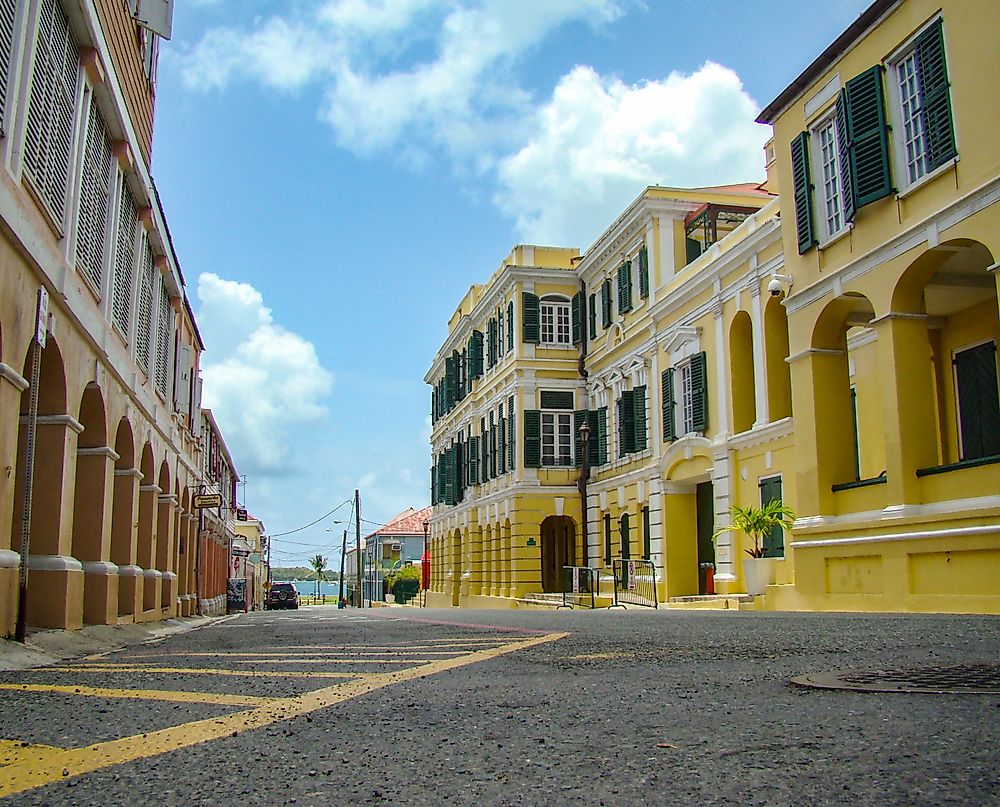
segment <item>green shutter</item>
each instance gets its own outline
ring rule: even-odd
[[[482,417],[480,427],[481,431],[480,444],[481,449],[480,470],[480,477],[482,482],[485,483],[491,478],[489,474],[489,433],[487,426],[486,419]]]
[[[435,387],[432,387],[431,404],[431,409],[432,423],[437,420],[437,391]]]
[[[604,513],[604,533],[605,555],[605,564],[610,566],[612,559],[612,543],[611,520],[610,513]]]
[[[700,256],[702,251],[700,242],[695,239],[688,237],[685,238],[686,261],[685,265],[689,264],[696,260]],[[795,166],[794,157],[794,150],[793,153],[793,175]],[[793,149],[794,147],[794,140],[793,142]]]
[[[635,452],[635,415],[634,394],[632,390],[623,392],[617,403],[618,419],[619,457]]]
[[[651,537],[650,514],[649,507],[645,505],[642,509],[643,548],[643,558],[647,560],[651,559]]]
[[[647,427],[646,404],[646,385],[636,387],[633,391],[634,419],[634,441],[635,451],[642,451],[646,449],[647,445]]]
[[[525,468],[539,468],[541,464],[541,437],[540,410],[525,410],[523,414],[524,464]]]
[[[573,429],[574,458],[576,467],[582,467],[583,449],[580,439],[580,428],[587,419],[588,414],[586,410],[577,410],[574,412]]]
[[[475,329],[471,334],[468,346],[469,358],[469,375],[470,379],[477,378],[483,375],[483,333]]]
[[[507,311],[507,350],[512,351],[514,347],[514,304],[512,300],[508,302]]]
[[[860,208],[894,193],[890,176],[889,151],[881,66],[877,65],[845,83],[843,99],[846,105],[850,173],[857,206]]]
[[[455,363],[454,357],[446,357],[445,362],[445,405],[446,411],[451,411],[454,407],[456,399],[457,385],[457,369]]]
[[[782,501],[782,490],[781,477],[773,477],[759,480],[760,500],[761,508],[773,501]],[[784,557],[783,527],[775,526],[768,534],[764,536],[763,545],[765,552],[765,557]]]
[[[794,206],[796,218],[796,231],[799,255],[804,253],[816,243],[816,238],[813,223],[812,200],[812,188],[808,152],[808,132],[803,131],[791,142],[791,161],[794,196]]]
[[[919,79],[920,109],[926,141],[927,170],[930,171],[946,163],[957,155],[950,98],[950,90],[944,46],[942,21],[939,19],[916,38],[915,45],[917,74]]]
[[[630,514],[626,512],[621,515],[619,523],[620,528],[621,550],[621,558],[624,560],[631,558],[630,518]],[[623,568],[623,573],[627,573]]]
[[[639,290],[640,296],[644,299],[648,297],[649,293],[649,273],[647,248],[644,243],[640,249],[638,256],[639,270],[638,268],[639,282]]]
[[[538,296],[528,292],[522,292],[522,341],[529,343],[539,344],[540,339],[540,305]]]
[[[466,469],[465,454],[465,442],[459,441],[454,448],[454,459],[456,467],[455,473],[456,485],[456,501],[461,502],[464,497],[464,491],[466,487],[465,473]]]
[[[438,504],[437,491],[437,468],[436,463],[432,463],[431,469],[431,506]]]
[[[590,338],[595,339],[597,335],[597,317],[596,294],[591,294],[589,297],[589,305],[588,309]]]
[[[954,359],[957,393],[957,402],[961,447],[961,460],[968,460],[1000,454],[1000,395],[998,385],[995,341],[957,352]]]
[[[847,112],[846,92],[842,89],[839,94],[835,107],[835,122],[840,175],[840,191],[842,202],[842,211],[845,222],[853,222],[857,208],[856,192],[851,168],[849,127]]]
[[[661,397],[663,438],[666,443],[676,440],[676,403],[674,395],[674,371],[671,367],[661,373]]]
[[[505,474],[507,470],[506,455],[506,423],[505,418],[501,416],[498,420],[498,425],[497,429],[498,437],[498,458],[497,462],[499,475]]]
[[[587,412],[587,420],[590,430],[590,436],[588,444],[588,462],[591,467],[596,467],[601,464],[600,459],[600,452],[599,413],[595,410],[591,410]]]
[[[632,289],[631,284],[631,261],[626,261],[618,268],[618,301],[619,311],[624,314],[632,309],[631,293]]]
[[[583,336],[583,310],[583,292],[577,292],[573,297],[571,303],[571,324],[572,342],[575,346],[581,343]]]
[[[608,407],[602,407],[598,412],[598,449],[599,453],[598,460],[598,464],[602,465],[608,463]]]
[[[707,364],[707,357],[705,351],[693,356],[691,363],[691,373],[693,406],[692,431],[704,433],[708,427]]]
[[[470,437],[469,442],[469,462],[468,469],[469,485],[479,484],[479,437]]]
[[[515,472],[515,401],[514,396],[510,396],[508,403],[508,450],[509,454],[508,461],[509,469]]]
[[[498,475],[497,470],[497,427],[495,423],[491,423],[489,428],[490,440],[490,478],[494,478]]]
[[[610,279],[605,279],[602,284],[601,289],[602,301],[602,327],[606,329],[611,327],[612,317],[611,283]]]

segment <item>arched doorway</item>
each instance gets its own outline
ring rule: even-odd
[[[566,516],[550,516],[543,521],[540,528],[542,592],[562,592],[562,567],[575,565],[576,554],[575,537],[576,530],[574,521]]]

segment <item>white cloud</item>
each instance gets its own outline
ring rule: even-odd
[[[209,350],[203,355],[202,372],[204,380],[203,405],[215,413],[240,469],[261,474],[285,472],[289,466],[288,447],[292,430],[300,425],[321,419],[327,412],[323,402],[330,390],[334,378],[321,365],[311,342],[273,322],[271,311],[264,306],[261,294],[249,284],[223,279],[211,272],[199,276],[198,293],[200,304],[198,321]]]
[[[691,75],[673,73],[664,80],[632,85],[599,76],[590,67],[578,67],[562,78],[548,103],[537,112],[533,137],[521,149],[500,161],[497,202],[516,222],[524,241],[587,246],[646,185],[697,186],[763,180],[763,147],[770,130],[753,123],[757,107],[733,71],[709,62]]]

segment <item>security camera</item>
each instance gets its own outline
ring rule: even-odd
[[[767,287],[768,291],[772,297],[780,297],[787,294],[791,287],[792,283],[792,277],[788,275],[777,274],[773,274],[768,282]]]

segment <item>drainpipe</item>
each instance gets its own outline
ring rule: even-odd
[[[589,566],[588,503],[589,453],[590,427],[585,415],[584,421],[580,428],[579,441],[582,453],[580,474],[578,480],[578,486],[581,502],[582,567]],[[581,317],[580,330],[580,354],[578,362],[578,371],[585,384],[585,393],[588,374],[586,367],[586,362],[589,331],[589,314],[587,310],[589,303],[586,282],[581,278],[580,282],[581,298],[580,313]],[[589,412],[589,400],[587,410]]]

